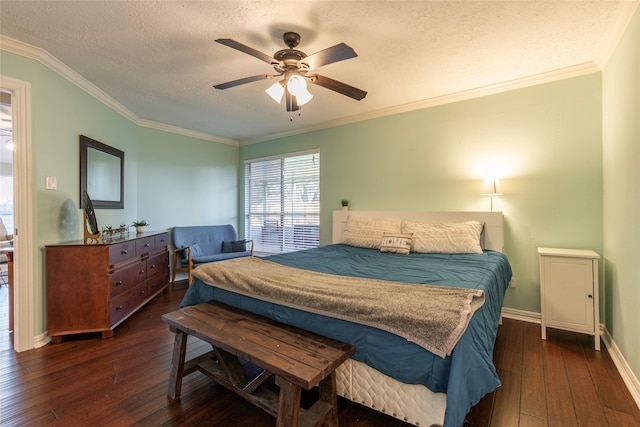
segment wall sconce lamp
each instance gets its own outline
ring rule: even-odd
[[[502,189],[498,178],[494,177],[490,177],[485,179],[481,189],[481,193],[479,194],[486,196],[490,196],[490,200],[491,212],[493,212],[493,205],[492,201],[494,196],[502,195]]]

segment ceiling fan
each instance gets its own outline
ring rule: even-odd
[[[306,88],[308,83],[324,87],[359,101],[366,96],[367,92],[344,83],[312,72],[322,66],[352,58],[357,56],[356,52],[345,43],[341,43],[310,55],[296,49],[301,39],[300,35],[294,32],[286,32],[283,36],[284,42],[289,48],[280,50],[271,56],[231,39],[216,39],[217,42],[255,57],[271,65],[275,69],[276,74],[260,74],[212,86],[217,89],[225,89],[252,82],[281,76],[284,77],[265,91],[279,104],[285,96],[287,112],[296,111],[313,97]]]

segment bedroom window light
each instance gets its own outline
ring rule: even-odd
[[[319,246],[320,192],[320,155],[318,149],[305,152],[245,161],[245,238],[254,240],[255,252],[259,254],[269,254],[295,251]]]

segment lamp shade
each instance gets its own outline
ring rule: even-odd
[[[488,196],[501,195],[502,191],[500,183],[497,177],[485,178],[480,194]]]
[[[280,103],[284,94],[284,87],[283,82],[276,82],[271,86],[267,89],[264,91],[277,102]]]
[[[300,90],[296,96],[296,100],[299,106],[306,104],[313,98],[313,96],[308,90],[304,89],[305,90]]]
[[[306,80],[302,77],[298,75],[294,75],[289,77],[287,83],[287,89],[292,95],[297,96],[304,92],[309,92],[305,89],[307,88],[307,84]]]

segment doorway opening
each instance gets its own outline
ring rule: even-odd
[[[13,157],[13,137],[11,93],[0,91],[0,349],[9,349],[13,347],[11,334],[13,330],[13,294],[12,290],[13,282],[13,246],[14,214]]]

